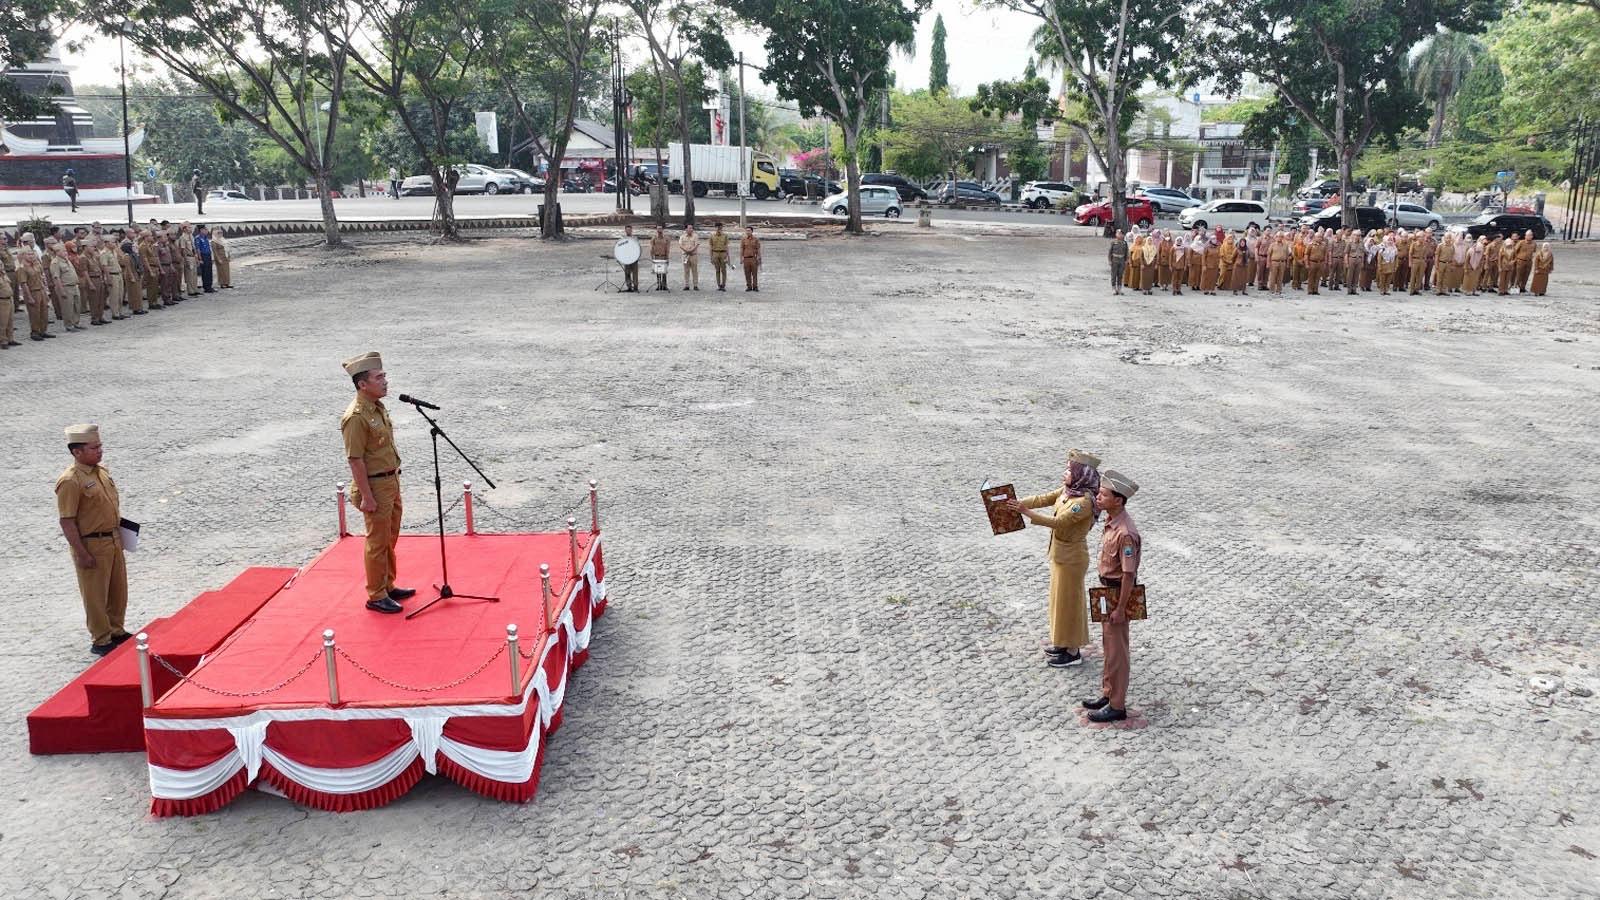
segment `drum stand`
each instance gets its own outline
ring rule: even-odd
[[[593,288],[597,291],[607,288],[612,288],[614,292],[624,292],[626,288],[621,288],[617,287],[610,277],[611,269],[607,265],[603,280]],[[611,262],[615,262],[614,256],[608,254],[600,257]]]

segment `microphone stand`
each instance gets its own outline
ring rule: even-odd
[[[496,486],[482,470],[444,431],[436,421],[413,399],[412,406],[429,424],[432,442],[433,464],[435,475],[434,479],[438,517],[439,550],[441,559],[442,583],[434,586],[438,594],[434,599],[406,615],[405,619],[410,620],[442,600],[453,598],[473,599],[489,602],[499,602],[499,598],[495,596],[463,594],[455,592],[449,583],[445,536],[444,512],[442,502],[442,478],[440,473],[439,440],[441,436],[491,489]]]

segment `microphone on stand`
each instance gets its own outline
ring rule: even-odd
[[[419,407],[437,411],[442,410],[439,406],[405,394],[399,394],[399,401]]]

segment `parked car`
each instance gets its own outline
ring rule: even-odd
[[[1198,206],[1187,209],[1179,214],[1179,225],[1186,229],[1196,227],[1202,228],[1221,227],[1227,230],[1242,230],[1252,225],[1268,225],[1266,206],[1259,201],[1223,198],[1218,198]]]
[[[1403,202],[1386,204],[1383,208],[1387,224],[1408,228],[1426,228],[1431,226],[1437,229],[1443,229],[1443,217],[1418,204]]]
[[[1343,208],[1339,206],[1330,206],[1301,218],[1298,224],[1305,226],[1337,229],[1343,227]],[[1356,219],[1356,227],[1363,231],[1383,229],[1388,224],[1384,210],[1368,206],[1355,207]]]
[[[899,218],[903,212],[899,193],[893,187],[880,185],[863,185],[860,189],[860,210],[863,215],[882,215],[888,218]],[[830,195],[822,201],[822,207],[834,215],[848,215],[848,192],[841,191]]]
[[[1076,208],[1079,190],[1069,182],[1030,181],[1023,185],[1020,197],[1021,203],[1025,206],[1038,209],[1057,208]]]
[[[1185,209],[1201,205],[1204,201],[1190,196],[1179,189],[1164,187],[1146,187],[1137,192],[1136,196],[1142,197],[1150,201],[1157,214],[1178,213]]]
[[[922,188],[901,175],[892,173],[868,173],[860,176],[860,182],[863,186],[868,185],[890,186],[895,188],[902,202],[928,199],[928,193]]]
[[[219,202],[252,201],[254,199],[240,191],[229,189],[209,190],[206,197],[206,202]]]
[[[518,188],[515,177],[485,166],[468,163],[454,167],[460,175],[454,193],[458,195],[487,193],[494,194],[515,192]],[[428,174],[410,176],[402,182],[401,191],[402,196],[419,195],[431,195],[433,191],[432,179]]]
[[[1533,231],[1536,239],[1542,240],[1553,231],[1548,222],[1543,216],[1530,214],[1487,212],[1465,225],[1454,226],[1452,230],[1465,233],[1475,238],[1480,236],[1497,237],[1506,237],[1514,233],[1520,235],[1529,230]]]
[[[1328,199],[1317,197],[1298,199],[1291,208],[1294,215],[1303,217],[1308,215],[1312,215],[1327,207]]]
[[[495,170],[512,178],[514,185],[514,192],[529,194],[542,192],[546,186],[543,179],[519,169],[511,168],[500,168]]]
[[[1076,221],[1080,224],[1095,226],[1103,226],[1112,222],[1114,218],[1110,199],[1078,206],[1074,211]],[[1147,224],[1153,226],[1155,218],[1154,208],[1148,199],[1137,197],[1125,198],[1125,209],[1129,225]]]
[[[940,196],[941,202],[980,203],[988,203],[999,205],[1003,202],[1001,196],[996,192],[985,188],[976,182],[968,181],[947,182]]]

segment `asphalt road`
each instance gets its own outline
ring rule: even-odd
[[[315,220],[321,217],[319,200],[208,202],[205,216],[196,216],[193,204],[136,204],[135,218],[212,223]],[[373,197],[336,199],[335,204],[340,220],[359,221],[430,218],[435,204],[432,197]],[[46,206],[0,206],[0,225],[9,225],[36,214],[47,216],[56,224],[125,221],[125,206],[80,206],[78,213],[72,213],[66,204]],[[1079,228],[1070,216],[990,209],[935,209],[934,215],[937,220]],[[455,210],[460,217],[534,215],[543,198],[538,195],[497,195],[456,197]],[[567,194],[560,200],[565,215],[611,212],[615,207],[615,196],[610,194]],[[749,200],[748,211],[764,216],[812,217],[820,212],[815,203]],[[695,200],[697,212],[737,213],[738,200],[706,196]],[[636,211],[649,212],[648,197],[635,197],[632,205]],[[669,204],[674,213],[681,213],[683,197],[674,196]],[[915,220],[915,212],[907,210],[906,219]]]

